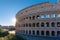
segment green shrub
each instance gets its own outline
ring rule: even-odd
[[[9,35],[8,38],[10,40],[25,40],[25,38],[16,36],[17,35]]]
[[[0,37],[4,37],[8,35],[9,34],[8,31],[6,31],[0,30]]]

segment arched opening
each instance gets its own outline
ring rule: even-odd
[[[29,30],[29,34],[31,34],[31,30]]]
[[[31,20],[31,17],[28,18]]]
[[[39,27],[39,23],[37,23],[36,26]]]
[[[51,16],[49,14],[45,14],[45,18],[49,18]]]
[[[46,31],[46,36],[49,36],[49,31]]]
[[[51,24],[52,27],[55,27],[55,23],[53,21]]]
[[[60,36],[60,31],[57,31],[57,36]]]
[[[60,16],[60,14],[58,12],[56,15],[56,18],[59,18]]]
[[[35,31],[33,29],[32,34],[35,35]]]
[[[39,30],[37,30],[37,35],[39,35]]]
[[[35,16],[32,17],[34,21],[35,17]]]
[[[41,15],[41,18],[45,18],[45,15]]]
[[[41,25],[41,27],[44,27],[44,22],[42,22]]]
[[[46,22],[46,26],[49,27],[49,22]]]
[[[31,27],[31,23],[29,23],[29,27]]]
[[[52,31],[51,34],[53,36],[55,36],[55,31]]]
[[[38,14],[36,18],[39,19],[39,15]]]
[[[55,14],[50,14],[50,18],[55,18]]]
[[[44,35],[44,31],[41,31],[41,35]]]
[[[28,19],[28,17],[25,18]]]
[[[60,27],[60,22],[57,22],[57,27]]]
[[[33,27],[35,27],[35,23],[33,23]]]

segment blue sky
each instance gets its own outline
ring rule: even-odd
[[[4,0],[0,0],[0,24],[3,25],[14,25],[14,23],[12,21],[13,17],[14,19],[16,15],[19,10],[23,10],[22,9],[34,4],[40,3],[48,1],[48,0]],[[56,2],[58,1],[56,0],[49,0],[51,2],[51,3]]]

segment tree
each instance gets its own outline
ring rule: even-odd
[[[8,35],[9,34],[8,31],[5,31],[0,29],[0,37],[4,37]]]

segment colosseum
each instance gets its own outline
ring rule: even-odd
[[[28,40],[40,40],[42,36],[43,37],[60,37],[60,4],[60,0],[59,1],[58,3],[55,3],[45,2],[33,5],[32,5],[21,10],[16,14],[16,20],[17,18],[16,25],[16,35],[20,36],[18,35],[26,37]],[[51,39],[50,38],[50,40],[51,40]]]

